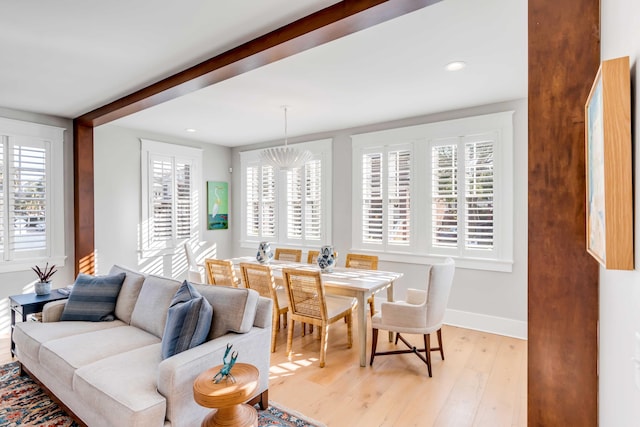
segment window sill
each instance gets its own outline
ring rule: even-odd
[[[32,270],[30,269],[36,265],[40,265],[44,263],[48,263],[57,267],[64,267],[66,259],[66,256],[56,256],[58,257],[42,258],[35,258],[11,261],[0,262],[0,274],[3,273],[30,271]]]
[[[379,257],[379,261],[383,261],[410,264],[430,264],[442,262],[449,255],[434,255],[394,252],[380,252],[368,250],[356,249],[351,249],[350,252],[355,252],[376,255]],[[510,273],[513,269],[513,260],[502,260],[475,258],[465,258],[454,256],[450,256],[456,262],[456,268],[502,272]]]

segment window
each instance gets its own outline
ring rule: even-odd
[[[199,178],[202,153],[200,149],[146,140],[142,140],[142,192],[143,193],[141,239],[143,255],[148,256],[172,253],[179,244],[199,234],[199,209],[200,203]]]
[[[329,244],[330,232],[330,217],[331,139],[298,144],[301,149],[307,149],[315,155],[301,168],[281,172],[268,165],[262,163],[259,157],[260,150],[241,152],[243,213],[243,241],[247,247],[254,247],[255,243],[264,240],[290,246],[308,246],[317,247],[324,244]]]
[[[353,244],[355,249],[380,253],[389,260],[405,260],[413,258],[418,263],[430,256],[451,256],[458,259],[458,265],[491,270],[510,271],[513,251],[512,186],[512,111],[445,122],[428,124],[353,136],[354,200]]]
[[[443,249],[442,253],[447,253],[447,248],[456,249],[456,253],[482,257],[492,256],[495,248],[494,205],[494,156],[497,134],[480,135],[432,141],[430,145],[431,162],[431,234],[430,245],[434,252]]]
[[[411,177],[411,163],[412,153],[410,147],[394,146],[375,147],[371,152],[363,152],[361,181],[362,187],[362,243],[372,248],[403,247],[410,247],[411,239]]]
[[[0,271],[16,271],[29,268],[35,263],[45,260],[60,266],[64,265],[63,153],[63,135],[64,129],[55,127],[0,118]]]

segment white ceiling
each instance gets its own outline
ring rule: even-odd
[[[283,137],[283,105],[289,105],[289,137],[351,127],[520,98],[527,97],[527,0],[444,0],[429,7],[288,58],[113,122],[118,125],[228,146],[235,146],[277,139]],[[336,0],[263,0],[257,1],[185,0],[89,1],[85,0],[29,1],[0,0],[0,57],[7,58],[0,69],[0,106],[71,118],[76,117],[303,16],[333,4]],[[447,73],[443,66],[454,59],[467,62],[465,70]],[[187,134],[187,128],[198,130]]]

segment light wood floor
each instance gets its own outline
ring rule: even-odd
[[[429,378],[424,364],[413,354],[376,357],[373,367],[359,368],[354,327],[354,348],[346,349],[346,325],[338,321],[330,332],[325,369],[318,367],[320,340],[313,336],[300,337],[300,329],[296,325],[292,361],[286,358],[286,328],[279,332],[276,353],[272,353],[269,398],[275,402],[323,422],[331,427],[377,427],[440,426],[453,427],[476,426],[498,427],[503,426],[526,426],[526,378],[527,372],[526,341],[449,326],[442,328],[446,361],[442,361],[437,351],[432,353],[433,377]],[[0,335],[0,364],[11,362],[8,337]],[[392,347],[387,341],[387,333],[381,333],[378,346],[380,350]]]

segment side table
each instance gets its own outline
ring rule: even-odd
[[[61,293],[57,290],[52,290],[48,295],[38,295],[34,293],[24,294],[9,296],[11,316],[11,351],[12,357],[15,357],[15,344],[13,338],[13,334],[16,321],[16,313],[22,316],[22,322],[26,322],[28,314],[33,314],[41,312],[45,304],[49,302],[66,299],[70,296]]]
[[[221,369],[222,365],[217,366],[204,372],[197,377],[193,385],[194,399],[199,405],[209,408],[218,408],[208,415],[202,422],[202,427],[219,427],[223,426],[258,427],[258,418],[256,409],[244,403],[252,397],[258,387],[259,371],[255,366],[243,363],[236,363],[232,368],[231,372],[235,379],[235,383],[230,380],[224,379],[218,384],[214,383],[213,378]]]

